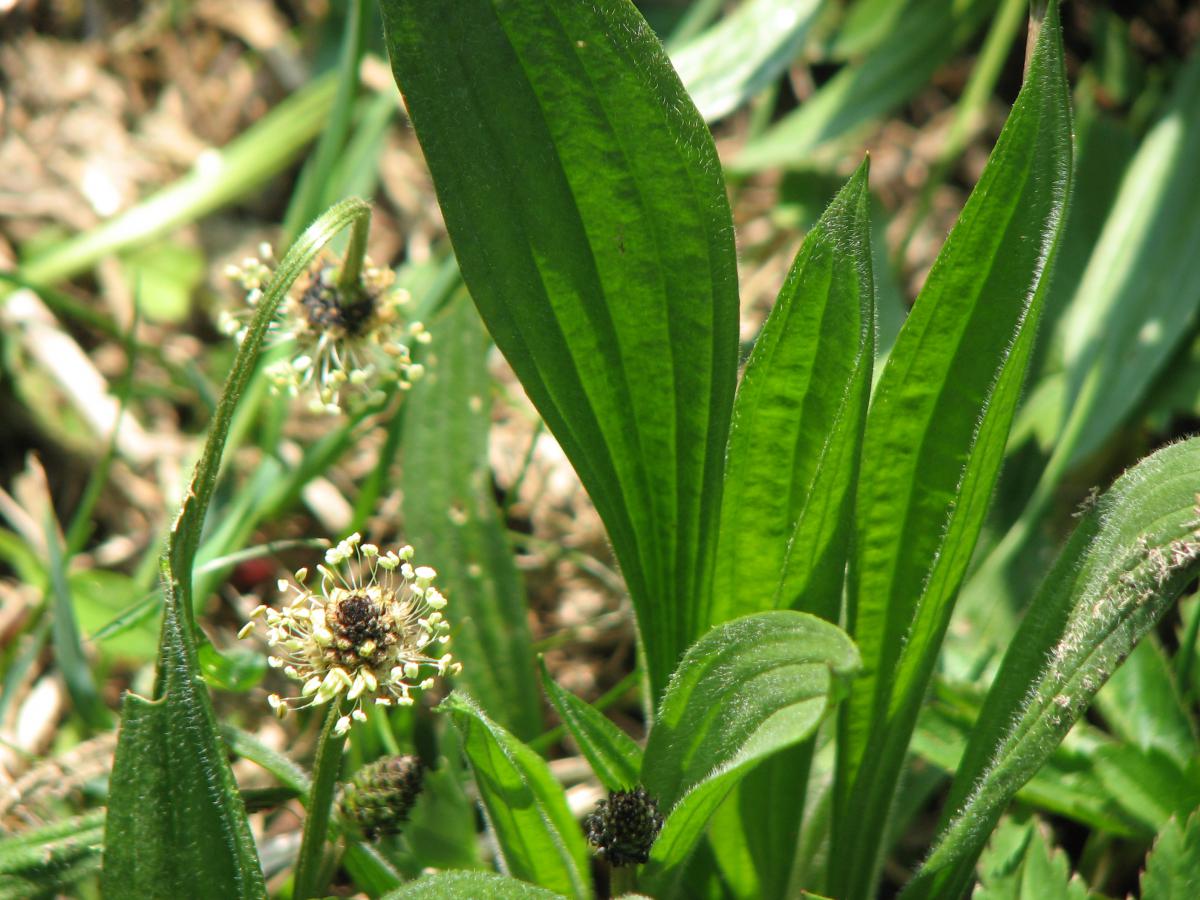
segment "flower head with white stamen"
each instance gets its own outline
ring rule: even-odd
[[[413,343],[428,343],[430,336],[420,321],[408,321],[403,310],[411,298],[408,292],[394,285],[394,274],[391,270],[366,264],[355,289],[349,290],[338,282],[338,266],[319,261],[284,299],[268,333],[271,344],[291,344],[289,356],[270,365],[265,372],[276,390],[285,390],[294,395],[311,390],[310,408],[315,412],[337,413],[351,397],[380,401],[384,382],[394,382],[404,390],[423,375],[424,367],[413,361],[410,348]],[[228,267],[226,273],[246,291],[246,308],[221,314],[219,325],[223,331],[241,340],[272,276],[270,246],[260,247],[263,258],[248,258],[240,265]]]
[[[268,696],[269,704],[281,718],[290,710],[330,702],[346,703],[349,712],[339,718],[334,732],[344,735],[354,722],[366,720],[364,706],[369,700],[378,705],[412,705],[414,692],[432,687],[436,678],[462,670],[449,651],[449,625],[442,613],[447,601],[433,584],[437,572],[428,566],[412,566],[413,549],[408,546],[384,553],[356,533],[326,552],[324,564],[316,566],[321,580],[314,589],[307,586],[309,572],[302,568],[295,573],[295,583],[281,579],[280,590],[293,596],[281,610],[259,605],[238,636],[250,635],[255,619],[264,619],[267,643],[275,650],[269,662],[302,687],[295,697]]]

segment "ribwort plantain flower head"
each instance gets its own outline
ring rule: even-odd
[[[649,858],[651,848],[661,829],[664,820],[656,801],[642,786],[632,790],[619,790],[611,792],[584,821],[584,830],[589,841],[609,864],[616,867],[645,863]]]
[[[288,344],[293,352],[266,369],[274,388],[294,395],[309,393],[311,411],[336,413],[351,399],[382,400],[382,386],[389,381],[406,390],[423,375],[423,367],[412,360],[411,344],[429,342],[430,336],[419,321],[408,321],[404,312],[411,295],[395,285],[391,269],[372,266],[368,260],[354,289],[339,285],[339,267],[320,261],[294,287],[282,303],[269,332],[271,344]],[[220,328],[240,341],[272,277],[270,246],[264,245],[259,249],[264,258],[249,258],[225,271],[246,291],[246,306],[238,311],[221,313]]]
[[[448,602],[433,584],[437,572],[426,566],[412,566],[413,549],[408,546],[384,553],[355,533],[326,552],[324,564],[316,566],[320,582],[310,588],[307,568],[296,571],[294,582],[281,578],[278,589],[291,597],[281,610],[259,605],[238,637],[247,637],[258,619],[265,621],[266,640],[274,651],[268,662],[302,687],[296,696],[269,695],[268,702],[281,719],[290,710],[331,702],[349,704],[349,712],[338,719],[334,733],[345,734],[353,721],[366,721],[365,705],[412,705],[414,692],[432,687],[436,678],[462,670],[449,651],[449,626],[442,612]]]
[[[395,834],[401,831],[422,789],[425,768],[418,757],[406,755],[384,757],[363,767],[343,787],[338,806],[343,822],[349,823],[371,841],[381,835]]]

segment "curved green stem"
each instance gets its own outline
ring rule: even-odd
[[[330,702],[316,752],[307,815],[304,825],[300,850],[294,874],[293,900],[306,900],[317,895],[323,886],[319,883],[335,791],[341,766],[345,735],[335,735],[335,727],[340,715],[339,703],[335,700]]]

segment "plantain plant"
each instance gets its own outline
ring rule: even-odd
[[[863,159],[809,232],[741,368],[737,261],[722,166],[702,114],[721,115],[772,80],[803,40],[822,4],[755,0],[675,58],[700,101],[695,105],[658,39],[630,0],[380,0],[387,53],[427,161],[470,300],[440,288],[435,369],[387,425],[389,449],[403,442],[407,527],[467,570],[441,573],[454,602],[448,626],[433,571],[351,535],[327,551],[319,593],[298,570],[286,611],[261,610],[272,646],[303,654],[278,666],[303,685],[299,698],[270,697],[273,710],[325,705],[311,773],[216,717],[208,687],[230,688],[234,667],[198,627],[195,598],[211,590],[202,537],[227,441],[261,376],[257,360],[291,288],[342,228],[352,239],[320,288],[362,298],[361,278],[387,278],[364,262],[368,207],[343,200],[304,231],[269,277],[247,267],[256,302],[161,564],[163,619],[152,691],[126,694],[106,810],[0,842],[0,897],[68,885],[100,864],[105,897],[266,897],[269,888],[246,808],[264,797],[237,787],[229,754],[258,763],[307,808],[288,896],[323,896],[338,862],[362,891],[387,898],[825,897],[862,900],[880,895],[885,865],[934,789],[943,788],[940,819],[902,898],[1009,897],[1081,896],[1082,886],[1030,819],[1005,815],[1017,797],[1109,832],[1157,839],[1142,882],[1146,897],[1190,897],[1200,830],[1196,739],[1183,712],[1175,737],[1104,745],[1090,774],[1139,798],[1114,808],[1064,769],[1061,746],[1095,698],[1132,734],[1142,719],[1099,694],[1107,681],[1124,691],[1172,680],[1140,646],[1135,677],[1117,672],[1200,572],[1200,439],[1170,444],[1142,460],[1080,511],[1074,533],[1037,587],[994,668],[974,671],[987,690],[966,697],[939,679],[957,601],[978,554],[971,615],[986,609],[1000,568],[1015,565],[1037,519],[1022,518],[1003,541],[987,533],[989,510],[1009,447],[1067,223],[1074,176],[1072,123],[1057,2],[1033,4],[1024,82],[985,168],[893,344],[881,352],[868,162]],[[540,687],[608,795],[581,824],[545,758],[537,682],[516,572],[481,469],[487,438],[485,359],[494,340],[578,473],[605,525],[635,612],[647,737],[643,746],[540,669]],[[891,103],[908,88],[895,72],[957,47],[989,9],[977,1],[934,29],[943,2],[911,2],[873,38],[900,53],[863,64]],[[748,145],[735,167],[747,170],[822,146],[841,125],[836,92],[866,90],[849,79]],[[435,724],[367,713],[365,696],[386,707],[410,705],[423,668],[458,679]],[[326,616],[361,614],[392,572],[416,611],[398,632]],[[308,452],[288,496],[352,442],[354,421]],[[365,17],[355,2],[338,96],[353,96]],[[1096,411],[1093,389],[1066,431],[1072,442],[1050,470],[1056,480]],[[351,379],[322,364],[317,406],[332,407]],[[439,767],[376,749],[435,742]],[[321,177],[308,175],[288,230],[310,213]],[[472,797],[482,810],[498,872],[479,853]],[[1171,109],[1186,112],[1200,82],[1194,62]],[[707,54],[750,33],[759,46],[747,56]],[[310,358],[282,370],[293,386],[310,380]],[[334,570],[350,560],[372,577],[338,582]],[[374,844],[412,818],[400,850]],[[65,614],[54,640],[69,649],[79,642]],[[455,628],[455,660],[428,649]],[[71,687],[106,719],[89,679]],[[1006,0],[996,46],[1020,17]],[[384,672],[364,663],[383,646],[394,664]],[[338,791],[344,759],[367,764]],[[367,508],[388,475],[384,461],[362,503]],[[339,151],[331,137],[316,158],[330,167]],[[424,371],[404,350],[404,379]],[[722,66],[737,68],[736,91],[722,79]],[[382,415],[390,394],[367,398]],[[1047,484],[1029,505],[1040,516]]]
[[[657,896],[784,896],[803,888],[849,899],[875,897],[885,856],[902,823],[899,787],[958,594],[983,527],[1033,349],[1072,189],[1072,128],[1057,6],[1034,8],[1024,84],[987,165],[909,314],[872,392],[875,328],[865,161],[805,240],[738,382],[736,261],[725,189],[711,137],[657,41],[631,4],[538,0],[454,5],[384,0],[384,26],[395,76],[428,163],[466,284],[489,331],[578,472],[606,525],[636,611],[653,721],[644,753],[599,715],[546,681],[546,689],[604,785],[621,796],[644,788],[665,820],[643,867],[615,867],[623,886]],[[959,764],[934,849],[906,889],[908,896],[958,897],[972,885],[976,862],[1007,803],[1044,763],[1115,668],[1197,573],[1196,443],[1163,449],[1124,476],[1087,512],[1012,641]],[[510,875],[571,896],[590,895],[582,850],[533,757],[462,696],[450,703]],[[813,739],[817,719],[801,722],[782,671],[813,659],[785,636],[817,622],[843,626],[853,643],[827,662],[840,703],[835,722]],[[524,824],[499,812],[518,808],[529,817]]]

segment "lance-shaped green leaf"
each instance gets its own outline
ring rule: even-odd
[[[486,366],[489,342],[473,307],[464,295],[451,304],[447,314],[431,325],[433,340],[425,377],[415,385],[407,401],[402,470],[407,538],[429,559],[437,561],[446,592],[454,599],[455,654],[463,663],[463,673],[456,679],[477,699],[492,718],[521,738],[532,738],[541,728],[541,716],[525,604],[525,593],[493,496],[486,451],[490,424],[490,382]]]
[[[642,765],[642,782],[667,816],[641,883],[654,896],[668,895],[718,806],[729,791],[752,767],[775,752],[808,738],[843,692],[843,681],[857,669],[860,660],[853,644],[841,629],[812,615],[791,611],[774,611],[741,618],[712,629],[688,651],[671,680],[649,738]]]
[[[735,404],[726,471],[726,482],[709,620],[714,624],[767,609],[797,608],[836,622],[840,607],[855,483],[870,385],[875,338],[869,228],[868,164],[864,162],[806,237],[748,361]]]
[[[544,661],[539,658],[543,688],[560,718],[587,759],[597,777],[609,791],[628,790],[637,786],[642,762],[642,751],[635,741],[613,723],[601,712],[554,682],[546,668]]]
[[[694,608],[709,587],[728,425],[736,376],[737,286],[730,212],[712,139],[648,26],[627,0],[518,0],[453,4],[383,0],[383,19],[393,69],[424,151],[465,281],[494,339],[581,477],[608,529],[635,606],[655,695],[699,630]]]
[[[948,824],[929,859],[905,893],[914,898],[958,896],[968,888],[981,847],[1012,796],[1043,764],[1110,675],[1200,571],[1200,516],[1195,489],[1200,482],[1200,438],[1161,449],[1122,476],[1082,521],[1044,583],[1010,647],[975,726],[947,802]]]
[[[195,639],[179,595],[179,589],[164,560],[165,607],[160,652],[160,699],[148,700],[128,692],[123,701],[121,730],[111,778],[105,832],[102,886],[104,896],[117,900],[167,896],[200,899],[216,895],[233,898],[266,898],[266,890],[241,799],[221,743],[208,690],[199,674]]]
[[[968,584],[967,594],[975,603],[986,604],[1011,581],[1042,532],[1039,527],[1066,472],[1096,451],[1139,406],[1154,398],[1151,389],[1194,326],[1200,309],[1200,273],[1194,263],[1192,250],[1200,244],[1200,178],[1195,177],[1195,161],[1200,154],[1200,55],[1194,55],[1180,73],[1172,99],[1126,167],[1113,203],[1071,300],[1057,324],[1057,343],[1062,345],[1065,383],[1052,454],[1021,519],[996,547]],[[1112,162],[1107,160],[1106,177],[1112,178]]]
[[[462,738],[463,750],[471,766],[481,800],[507,871],[517,878],[575,898],[592,897],[587,848],[581,828],[572,815],[561,786],[556,782],[543,758],[488,718],[473,700],[456,691],[438,708],[449,713]]]
[[[840,611],[855,484],[870,386],[875,334],[866,161],[808,233],[749,359],[735,402],[710,618],[714,624],[771,608],[795,608],[836,622]],[[713,850],[728,880],[744,881],[744,896],[772,897],[785,895],[795,854],[811,748],[797,747],[775,756],[738,784],[724,816],[743,839],[750,861],[729,855],[734,843],[722,840]]]
[[[848,622],[864,660],[864,672],[843,709],[831,878],[833,893],[850,900],[873,896],[894,795],[918,711],[936,660],[958,589],[977,540],[996,479],[1028,361],[1065,206],[1071,170],[1070,120],[1057,7],[1052,3],[1037,38],[1023,86],[988,163],[935,264],[901,332],[878,385],[868,415],[856,509],[857,550],[850,569]]]

